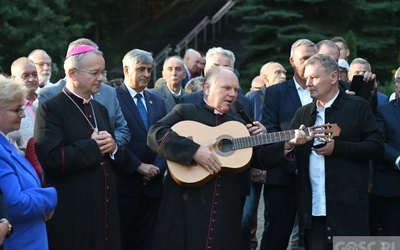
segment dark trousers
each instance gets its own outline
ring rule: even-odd
[[[324,216],[313,216],[312,219],[312,224],[310,229],[306,229],[305,232],[305,250],[332,250],[333,246],[332,243],[328,243],[327,239],[326,230],[326,217]]]
[[[160,200],[156,198],[151,198],[140,195],[142,196],[128,197],[118,197],[119,205],[122,250],[147,250],[150,239],[159,205]]]
[[[264,185],[265,216],[264,214],[265,221],[264,230],[260,246],[260,250],[286,250],[293,227],[297,211],[296,200],[296,185],[284,185],[280,186],[268,185]]]
[[[246,197],[243,213],[242,220],[242,228],[243,246],[243,250],[249,250],[257,247],[258,242],[256,237],[257,225],[257,217],[259,202],[260,197],[263,186],[263,184],[252,182],[251,183],[250,195]],[[252,247],[254,243],[255,247]]]
[[[376,204],[376,212],[374,216],[379,228],[379,235],[384,236],[400,236],[400,197],[387,197],[379,196],[375,195],[374,201]]]

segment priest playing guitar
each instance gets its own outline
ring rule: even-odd
[[[164,191],[154,231],[151,249],[180,249],[184,250],[211,249],[241,249],[241,213],[240,198],[237,173],[249,163],[252,153],[252,146],[260,145],[269,142],[265,136],[266,128],[258,122],[245,125],[243,120],[229,113],[231,103],[236,99],[239,87],[238,78],[230,69],[222,67],[215,67],[207,72],[204,87],[204,101],[202,105],[188,104],[179,104],[168,114],[151,127],[148,134],[148,144],[152,149],[168,159],[169,169],[165,179]],[[285,150],[290,150],[294,145],[303,144],[312,137],[314,132],[308,135],[302,128],[295,131],[288,136],[276,135],[282,138],[287,138],[281,149],[281,154],[274,152],[266,152],[263,157],[269,158],[271,163],[285,160]],[[198,182],[193,180],[198,171],[204,173],[206,177]],[[214,139],[210,139],[210,127],[216,129],[217,133]],[[239,167],[230,169],[224,168],[229,164],[234,165],[235,162]],[[179,166],[177,171],[172,165]],[[272,141],[283,141],[276,138]],[[185,174],[194,176],[189,176],[185,179]],[[232,136],[223,136],[228,133]]]

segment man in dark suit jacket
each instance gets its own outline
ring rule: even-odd
[[[375,195],[378,209],[377,221],[380,228],[380,234],[386,236],[396,236],[400,235],[400,216],[398,212],[400,209],[400,155],[400,132],[399,128],[400,120],[400,101],[396,99],[385,104],[378,106],[376,115],[379,128],[383,134],[384,138],[385,153],[381,159],[374,165],[374,169],[372,194]],[[400,68],[396,71],[395,78],[396,94],[400,94]]]
[[[340,128],[339,135],[317,147],[321,142],[316,139],[311,140],[305,144],[297,147],[295,152],[298,169],[298,212],[301,244],[304,238],[305,249],[318,249],[323,250],[332,249],[333,236],[369,236],[368,217],[368,183],[369,159],[377,158],[384,152],[383,141],[374,116],[368,102],[360,97],[348,95],[338,87],[339,68],[337,63],[332,57],[327,55],[317,54],[305,61],[305,69],[304,74],[310,94],[314,101],[307,105],[298,109],[291,124],[291,128],[296,128],[303,124],[307,127],[335,122]]]
[[[137,49],[134,49],[126,54],[123,60],[123,67],[125,78],[123,84],[116,89],[122,112],[132,133],[132,137],[125,149],[125,162],[121,170],[117,176],[117,185],[122,241],[122,249],[148,249],[147,245],[157,212],[162,192],[162,181],[164,173],[166,169],[166,162],[164,158],[159,156],[147,146],[146,142],[147,138],[148,128],[153,124],[166,115],[166,109],[162,99],[147,91],[144,91],[150,79],[153,59],[149,52]],[[145,104],[148,125],[146,119],[142,119],[139,106]],[[142,95],[141,99],[138,95]]]
[[[250,194],[246,198],[242,221],[242,226],[243,240],[247,250],[248,247],[257,248],[258,242],[256,235],[257,225],[257,216],[259,204],[259,201],[266,177],[266,170],[262,170],[255,167],[250,170],[251,183]],[[263,107],[266,88],[286,80],[286,71],[281,64],[274,62],[267,62],[260,70],[260,74],[258,77],[261,79],[262,85],[261,89],[248,92],[245,96],[252,101],[254,108],[254,120],[261,121],[261,116]],[[264,198],[264,208],[267,210],[268,206]]]
[[[153,88],[148,91],[152,93],[163,99],[167,112],[170,112],[177,103],[179,103],[179,99],[186,93],[182,87],[182,81],[185,77],[186,73],[183,62],[181,58],[177,56],[173,56],[166,59],[164,63],[163,68],[162,75],[165,80],[166,84],[165,84],[159,88]]]
[[[294,77],[290,80],[271,86],[265,90],[264,106],[262,112],[261,123],[266,127],[268,132],[284,131],[290,129],[290,123],[297,109],[302,106],[311,102],[312,100],[306,88],[306,81],[303,76],[305,60],[318,52],[314,43],[307,39],[300,39],[292,45],[291,52],[289,60],[294,70]],[[264,188],[264,198],[268,204],[268,209],[266,213],[266,221],[260,249],[270,249],[283,250],[287,248],[289,239],[294,223],[297,210],[296,205],[296,179],[297,171],[295,162],[285,162],[280,167],[268,171]]]

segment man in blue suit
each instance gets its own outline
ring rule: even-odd
[[[289,130],[291,121],[297,109],[313,101],[306,87],[306,81],[303,76],[304,72],[304,61],[313,55],[317,53],[316,45],[308,39],[299,39],[292,45],[289,60],[291,65],[294,70],[294,77],[287,81],[271,86],[265,90],[265,94],[264,105],[262,113],[261,123],[266,127],[268,132],[273,132]],[[265,213],[265,226],[260,249],[268,249],[283,250],[287,248],[290,235],[292,231],[297,210],[296,207],[296,181],[297,169],[295,161],[283,163],[280,167],[268,171],[264,188],[264,198],[268,206]]]
[[[384,140],[385,152],[380,161],[374,165],[373,185],[371,193],[375,196],[375,202],[377,203],[378,211],[377,219],[380,230],[379,234],[385,236],[396,236],[400,235],[400,216],[398,212],[400,208],[400,132],[399,128],[400,120],[400,103],[398,98],[387,103],[378,106],[376,115],[379,128],[383,134]],[[395,90],[398,96],[400,93],[400,68],[398,68],[395,74]]]
[[[126,122],[121,111],[121,108],[117,99],[115,89],[110,86],[106,84],[101,84],[100,89],[98,93],[93,95],[93,99],[104,105],[106,107],[109,114],[110,122],[116,138],[118,145],[124,146],[129,142],[131,135]],[[41,89],[38,95],[39,104],[61,92],[64,87],[65,87],[66,83],[65,79],[61,79],[56,83],[47,87]],[[68,51],[72,48],[78,45],[89,45],[98,48],[97,44],[89,39],[85,38],[81,38],[69,43]]]
[[[126,54],[123,59],[124,83],[117,88],[117,97],[121,105],[122,113],[127,121],[128,127],[132,133],[132,138],[125,148],[125,161],[120,172],[118,173],[117,186],[121,231],[122,249],[148,249],[149,238],[153,227],[162,192],[162,182],[164,173],[166,169],[166,162],[164,158],[158,155],[147,146],[147,135],[149,127],[160,119],[165,116],[167,112],[163,100],[155,95],[145,90],[148,85],[151,74],[153,58],[149,52],[138,49],[134,49]]]

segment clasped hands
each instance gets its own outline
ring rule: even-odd
[[[160,170],[157,166],[150,164],[145,163],[141,163],[141,165],[137,168],[137,172],[142,175],[143,185],[147,185],[150,180],[156,177],[160,174]]]
[[[115,149],[116,145],[115,141],[112,136],[111,134],[110,134],[106,131],[99,131],[97,130],[99,129],[95,128],[91,136],[91,139],[95,140],[102,154],[104,155],[107,153],[113,153]]]

